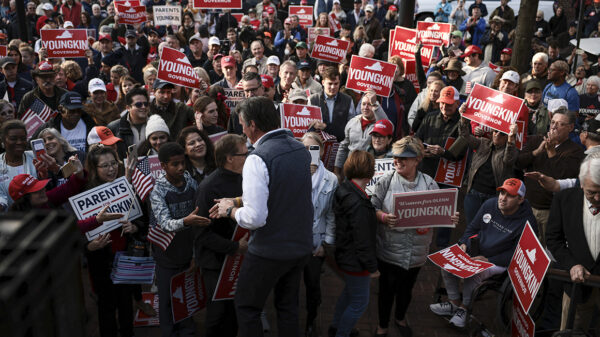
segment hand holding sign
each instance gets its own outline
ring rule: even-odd
[[[126,234],[128,233],[132,234],[138,231],[138,227],[129,221],[127,220],[122,220],[120,221],[123,225],[122,226],[122,234]]]
[[[249,233],[246,233],[238,242],[239,246],[237,252],[237,253],[242,254],[243,254],[247,251],[248,247],[248,241]]]
[[[184,225],[189,226],[207,226],[210,224],[210,220],[204,217],[200,216],[197,215],[197,214],[199,210],[197,206],[192,213],[191,213],[183,219]]]

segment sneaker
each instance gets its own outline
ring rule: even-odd
[[[465,327],[467,320],[467,313],[465,309],[463,308],[458,308],[455,313],[450,320],[450,324],[451,324],[457,327],[461,328]]]
[[[446,302],[442,302],[430,305],[430,310],[437,315],[444,316],[450,316],[454,315],[454,314],[458,308],[458,306],[457,306],[452,303],[448,301]]]

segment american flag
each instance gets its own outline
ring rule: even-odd
[[[148,157],[144,156],[139,159],[132,176],[132,183],[139,197],[140,197],[143,202],[152,190],[154,185],[154,180],[151,174],[150,166]]]
[[[58,114],[58,112],[51,109],[42,101],[38,98],[35,98],[34,102],[30,106],[22,117],[21,120],[25,122],[30,117],[35,114],[45,122],[47,122]]]
[[[149,231],[147,236],[147,240],[161,248],[164,252],[166,250],[175,236],[175,233],[168,233],[163,231],[157,223],[153,213],[150,211],[149,222]]]

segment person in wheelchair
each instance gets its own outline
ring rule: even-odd
[[[450,323],[457,327],[465,327],[467,320],[467,309],[471,303],[473,291],[485,280],[495,275],[505,273],[527,220],[537,234],[537,224],[529,203],[524,197],[526,189],[522,180],[511,178],[504,181],[503,185],[497,188],[499,196],[485,201],[472,221],[468,225],[459,242],[461,249],[467,252],[473,259],[494,263],[495,266],[464,280],[462,295],[462,302],[459,287],[460,278],[443,270],[441,272],[448,296],[448,301],[430,305],[430,310],[437,315],[446,316],[451,316]]]

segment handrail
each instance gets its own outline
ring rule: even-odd
[[[548,277],[562,281],[568,282],[572,283],[570,274],[568,271],[560,269],[550,268],[548,271]],[[600,276],[596,275],[591,275],[585,278],[584,282],[581,282],[582,285],[590,286],[600,288]]]

